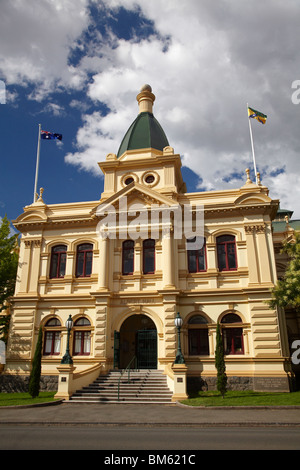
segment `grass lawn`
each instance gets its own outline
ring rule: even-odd
[[[47,402],[51,401],[55,401],[54,396],[57,393],[53,391],[54,392],[40,392],[38,397],[32,399],[29,393],[0,393],[0,406],[7,406],[24,405],[28,405]]]
[[[300,406],[300,391],[288,393],[280,393],[245,391],[227,391],[224,400],[218,391],[211,391],[203,392],[202,391],[190,393],[189,399],[181,401],[181,403],[192,406],[267,406],[292,406],[296,405]]]

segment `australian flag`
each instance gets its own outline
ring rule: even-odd
[[[46,131],[41,130],[41,139],[50,140],[62,140],[62,134],[54,133]]]

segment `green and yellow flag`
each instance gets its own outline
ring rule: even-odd
[[[267,115],[264,114],[260,112],[255,110],[252,108],[248,107],[248,114],[249,118],[252,118],[257,120],[263,124],[265,124],[267,119]]]

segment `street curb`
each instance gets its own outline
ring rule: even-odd
[[[55,400],[55,401],[40,403],[24,405],[16,405],[4,406],[0,406],[0,410],[3,409],[20,409],[31,408],[48,406],[52,406],[60,404],[65,400]]]
[[[179,402],[176,402],[176,406],[177,405],[181,407],[192,409],[205,409],[224,410],[228,409],[233,410],[231,409],[237,410],[241,409],[242,410],[251,410],[256,409],[260,410],[271,409],[279,409],[283,410],[294,409],[300,409],[300,405],[274,406],[267,406],[263,405],[259,406],[260,405],[254,406],[195,406],[183,404]]]
[[[234,427],[243,427],[247,428],[252,427],[300,427],[300,422],[293,423],[291,422],[234,422],[230,423],[214,422],[186,423],[179,422],[169,423],[163,422],[165,423],[155,422],[151,423],[135,422],[97,422],[63,421],[59,422],[47,421],[40,422],[34,421],[0,421],[0,426],[4,425],[15,426],[41,426],[45,427],[49,426],[58,427],[62,426],[79,427],[95,427],[99,426],[108,427],[140,427],[140,426],[149,428],[153,427],[174,428],[185,428],[190,427],[195,428]]]

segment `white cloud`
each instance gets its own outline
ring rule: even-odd
[[[68,55],[75,40],[87,26],[88,22],[87,5],[89,0],[25,0],[11,0],[1,3],[0,30],[0,42],[1,46],[0,67],[7,84],[24,84],[31,82],[39,84],[35,98],[41,99],[48,93],[54,90],[55,83],[77,87],[81,82],[80,73],[68,66]]]

